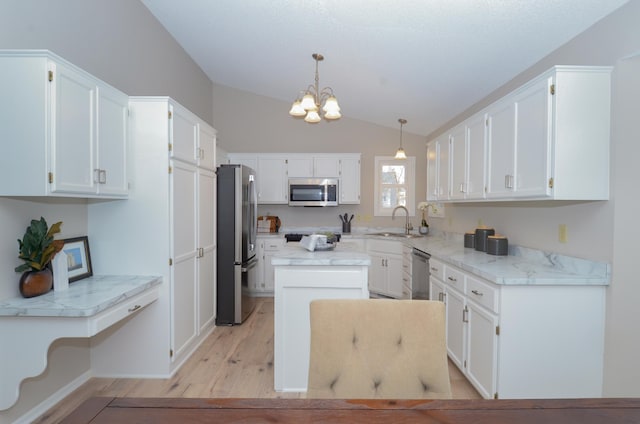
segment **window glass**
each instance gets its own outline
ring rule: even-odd
[[[398,160],[391,157],[375,157],[375,197],[374,214],[377,216],[391,216],[393,209],[397,206],[404,206],[409,210],[410,216],[415,216],[414,205],[415,157],[409,157],[404,160]]]

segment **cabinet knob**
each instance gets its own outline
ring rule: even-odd
[[[483,296],[483,293],[478,291],[479,290],[472,290],[472,293],[478,296]]]

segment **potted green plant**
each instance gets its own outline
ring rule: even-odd
[[[42,216],[39,220],[31,220],[30,226],[26,228],[26,230],[22,240],[18,239],[19,247],[19,258],[25,262],[23,264],[15,268],[15,272],[23,272],[20,281],[20,292],[25,297],[32,297],[40,295],[50,291],[53,285],[53,276],[50,264],[55,254],[62,249],[64,242],[61,240],[54,240],[54,235],[60,232],[62,222],[58,222],[54,224],[49,228],[44,218]]]

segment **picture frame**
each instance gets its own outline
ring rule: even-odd
[[[62,250],[67,256],[68,272],[68,279],[70,283],[79,280],[89,277],[93,275],[89,245],[87,235],[79,237],[64,239],[64,244]]]

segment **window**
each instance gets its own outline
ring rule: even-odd
[[[409,157],[403,160],[394,159],[393,157],[375,156],[375,183],[374,216],[391,216],[393,209],[397,206],[405,206],[408,210],[410,216],[415,216],[415,157]]]

